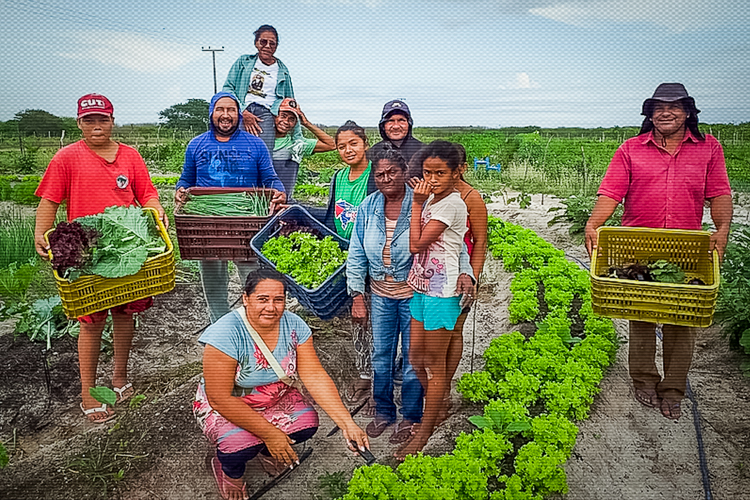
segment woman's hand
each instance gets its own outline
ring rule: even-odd
[[[264,439],[264,443],[270,453],[275,459],[288,466],[299,464],[299,460],[297,454],[291,446],[294,442],[289,436],[279,429],[276,429],[271,438]]]
[[[357,442],[357,446],[362,452],[365,449],[369,449],[369,441],[365,432],[350,418],[348,423],[342,427],[342,432],[346,442],[347,447],[352,451],[356,453],[358,451],[352,446],[351,441]]]
[[[427,200],[432,191],[432,187],[426,180],[422,179],[415,184],[414,191],[413,199],[414,203],[421,205]]]
[[[263,121],[247,110],[244,110],[242,113],[243,122],[245,130],[250,133],[254,135],[258,136],[262,133],[262,129],[260,126],[260,122]]]
[[[359,294],[353,298],[352,309],[352,318],[356,323],[366,324],[368,315],[367,306],[363,294]]]

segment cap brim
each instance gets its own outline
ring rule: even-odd
[[[101,111],[88,111],[83,113],[82,113],[77,116],[77,119],[85,116],[94,115],[98,115],[109,116],[109,117],[113,116],[113,113],[109,113]]]

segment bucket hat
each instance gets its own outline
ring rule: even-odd
[[[658,102],[673,102],[682,101],[697,114],[701,111],[696,108],[694,99],[688,93],[683,84],[679,83],[662,83],[655,90],[651,98],[645,100],[642,107],[642,115],[650,116],[654,105]]]

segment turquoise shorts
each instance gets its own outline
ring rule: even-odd
[[[451,297],[434,297],[415,292],[414,293],[410,303],[410,311],[413,318],[418,321],[423,323],[424,330],[428,331],[441,329],[452,330],[455,328],[457,320],[462,311],[459,304],[461,296]]]

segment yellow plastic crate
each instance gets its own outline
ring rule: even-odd
[[[718,253],[709,254],[710,232],[697,231],[627,227],[603,227],[598,228],[598,252],[594,252],[590,270],[593,312],[602,316],[657,323],[697,327],[709,327],[712,322],[720,279]],[[688,279],[700,278],[707,285],[696,285],[649,282],[603,277],[611,266],[617,266],[636,261],[646,263],[663,259],[682,267]]]
[[[96,275],[84,275],[71,282],[61,277],[57,271],[53,271],[65,314],[72,319],[132,302],[136,300],[169,292],[175,287],[175,266],[173,245],[164,226],[155,209],[148,207],[142,208],[155,219],[159,232],[167,247],[165,252],[149,258],[136,274],[119,278],[106,278]],[[51,230],[45,233],[45,241],[48,237]]]

